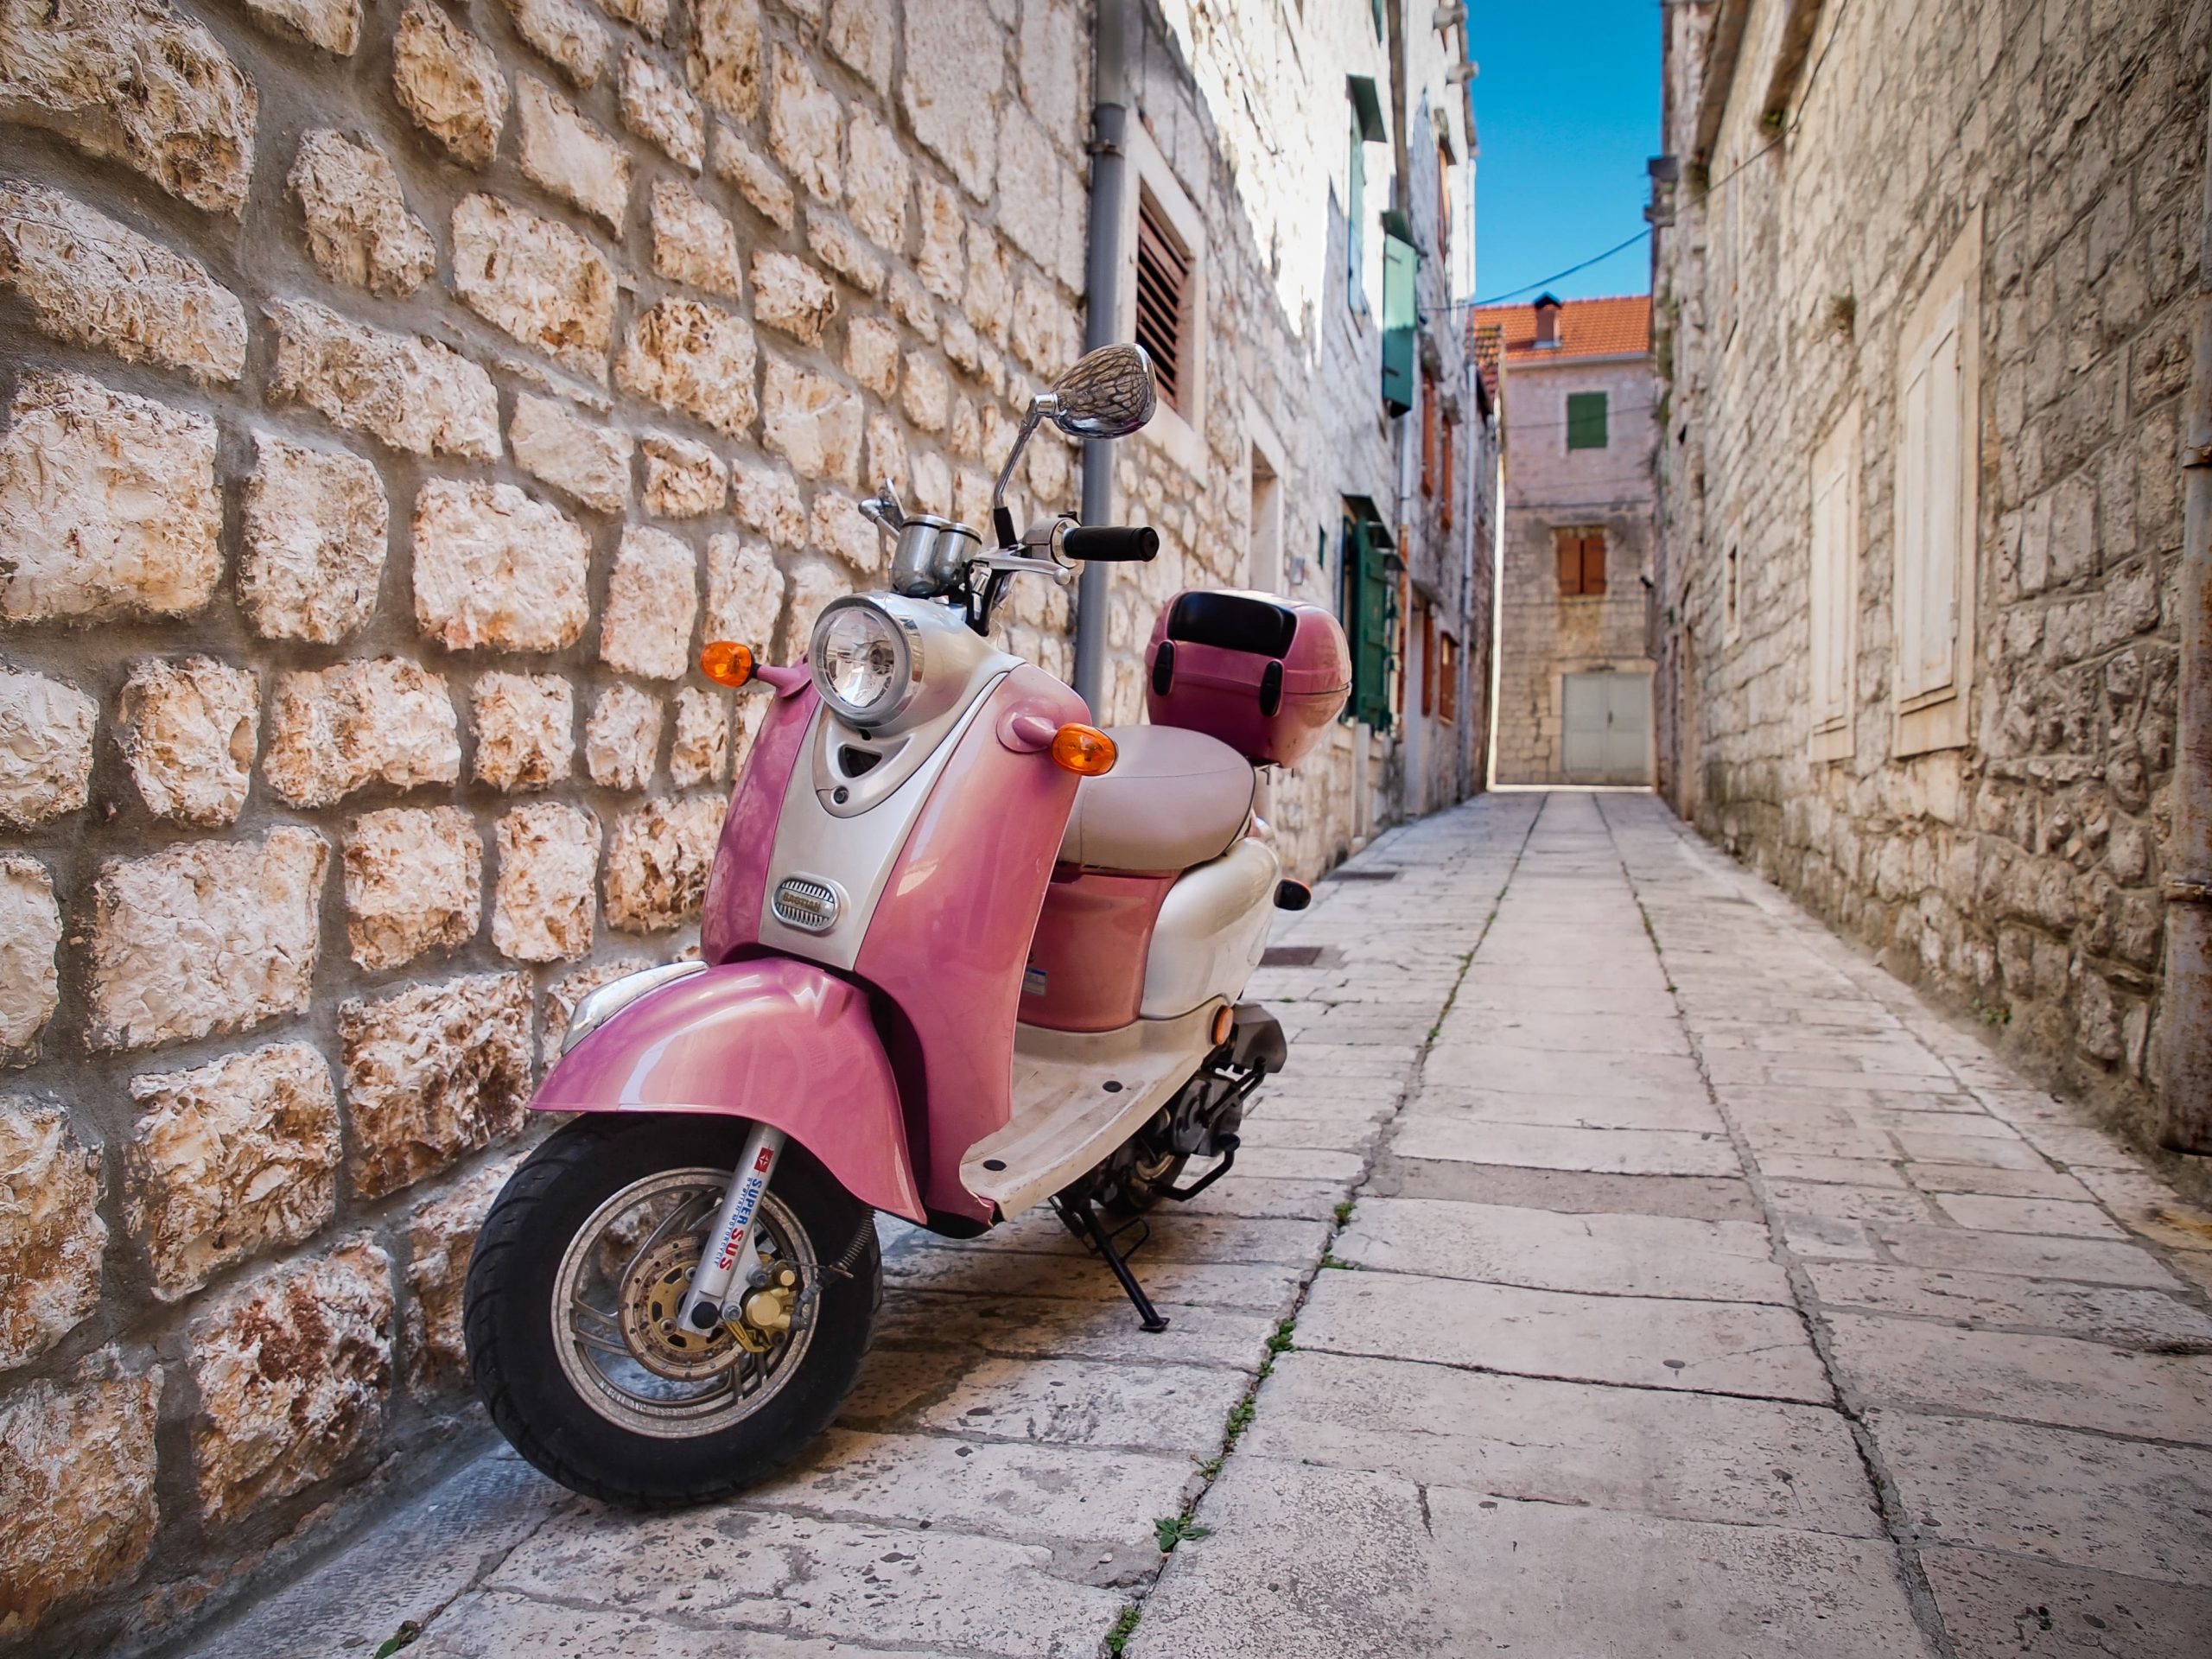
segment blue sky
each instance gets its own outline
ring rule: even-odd
[[[1661,2],[1648,0],[1469,0],[1469,37],[1481,73],[1474,84],[1480,152],[1476,185],[1477,297],[1486,301],[1599,253],[1643,229],[1642,209],[1649,199],[1644,162],[1659,149]],[[1648,290],[1649,243],[1640,242],[1602,264],[1550,285],[1562,299]]]

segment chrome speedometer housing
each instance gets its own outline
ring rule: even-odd
[[[824,608],[817,622],[809,650],[809,664],[816,689],[832,712],[851,726],[865,730],[881,727],[904,713],[920,690],[924,677],[923,643],[915,624],[867,595],[855,595],[837,600]]]

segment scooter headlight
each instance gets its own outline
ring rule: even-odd
[[[897,621],[876,603],[864,597],[838,600],[823,611],[816,626],[809,656],[816,689],[834,711],[852,724],[867,728],[892,719],[910,701],[919,680],[917,651]]]

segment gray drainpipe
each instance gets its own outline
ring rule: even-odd
[[[1129,99],[1129,63],[1136,0],[1097,0],[1095,32],[1093,127],[1086,270],[1086,351],[1113,343],[1117,294],[1123,261],[1122,228],[1128,167],[1125,143]],[[1111,564],[1085,563],[1077,589],[1074,687],[1097,720],[1103,715]],[[1112,522],[1112,442],[1088,440],[1083,448],[1081,515],[1084,524],[1096,525]]]
[[[2162,1143],[2171,1150],[2212,1154],[2212,131],[2208,131],[2204,220],[2193,319],[2195,347],[2181,457],[2186,489],[2180,594],[2182,643],[2172,840],[2165,884],[2168,956],[2164,1026],[2166,1053]]]

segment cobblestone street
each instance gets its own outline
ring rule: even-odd
[[[1255,985],[1293,1035],[1291,1067],[1250,1115],[1237,1169],[1192,1205],[1160,1215],[1135,1265],[1173,1325],[1146,1336],[1107,1275],[1041,1211],[974,1244],[897,1230],[875,1356],[837,1431],[789,1477],[721,1509],[639,1519],[568,1497],[505,1452],[490,1454],[204,1644],[207,1656],[368,1654],[408,1620],[423,1626],[415,1656],[1596,1656],[2202,1655],[2212,1605],[2212,1230],[2122,1151],[1766,887],[1698,841],[1649,796],[1496,794],[1384,836],[1280,931],[1281,958]]]

